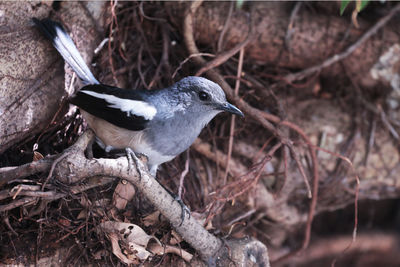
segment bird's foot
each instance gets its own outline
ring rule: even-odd
[[[139,159],[135,153],[131,148],[125,148],[126,155],[128,160],[128,172],[130,172],[132,166],[135,165],[137,171],[139,175],[139,179],[141,180],[142,176],[142,171],[141,167],[143,164]],[[134,164],[132,163],[134,162]]]
[[[191,213],[189,208],[187,207],[179,196],[175,196],[174,199],[174,201],[178,202],[178,203],[181,207],[181,223],[178,225],[181,226],[185,218],[185,214],[188,214],[189,219],[191,217]]]

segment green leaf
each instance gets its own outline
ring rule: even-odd
[[[360,12],[368,5],[369,1],[370,0],[361,0],[361,4],[359,9],[358,12]]]
[[[343,14],[346,8],[351,1],[352,0],[342,0],[341,3],[340,11],[340,15],[344,15]]]

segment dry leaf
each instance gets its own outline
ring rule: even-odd
[[[65,219],[59,219],[58,222],[62,225],[66,227],[67,227],[71,226],[71,222],[69,220]]]
[[[120,210],[124,210],[128,202],[132,200],[135,194],[135,190],[134,186],[130,183],[124,183],[125,180],[121,180],[116,187],[114,191],[113,198],[113,205],[116,209]]]
[[[119,258],[120,260],[126,264],[139,264],[139,262],[136,258],[136,260],[132,260],[127,257],[127,256],[123,254],[119,245],[119,238],[118,234],[114,233],[109,233],[108,236],[111,242],[112,246],[112,250],[113,254]]]
[[[151,252],[146,249],[149,242],[152,239],[159,243],[158,239],[152,236],[148,235],[138,226],[134,224],[119,222],[110,221],[106,221],[99,225],[100,229],[104,231],[109,237],[113,245],[113,253],[119,258],[126,263],[126,261],[133,262],[142,261],[146,260],[153,255]],[[115,243],[115,238],[117,238],[119,242]],[[123,249],[120,249],[122,245]],[[118,243],[118,248],[116,247]]]
[[[33,157],[33,161],[38,161],[44,158],[44,156],[40,153],[38,151],[34,151]]]
[[[164,247],[158,239],[145,233],[140,227],[134,224],[110,221],[100,223],[100,227],[108,236],[112,244],[113,253],[125,263],[129,264],[135,262],[137,265],[138,261],[142,261],[149,259],[153,254],[162,255],[166,253],[173,253],[183,257],[182,258],[188,262],[192,259],[193,255],[177,247],[167,245]],[[182,240],[177,233],[173,234],[176,240]],[[150,240],[156,241],[151,243]]]

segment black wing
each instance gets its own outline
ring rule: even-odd
[[[156,110],[153,106],[146,102],[143,98],[143,93],[136,90],[130,90],[99,84],[95,84],[93,85],[88,85],[80,89],[74,97],[70,99],[70,102],[94,116],[101,118],[112,124],[125,129],[136,131],[142,130],[146,128],[146,124],[154,117]],[[133,103],[132,108],[129,112],[124,107],[126,107],[127,99],[129,103]],[[135,103],[139,105],[138,109],[142,111],[135,113]],[[143,110],[142,105],[148,105],[149,108]],[[130,102],[129,100],[134,100]]]

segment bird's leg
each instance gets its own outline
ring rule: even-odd
[[[178,203],[181,207],[181,222],[179,226],[181,226],[184,220],[185,216],[186,213],[187,215],[188,213],[189,219],[191,215],[190,210],[183,202],[180,196],[175,194],[156,179],[157,183],[159,184],[173,197],[173,201],[177,201]],[[136,153],[131,150],[130,148],[126,148],[126,152],[130,166],[132,165],[132,161],[135,161],[137,170],[141,179],[141,168],[138,168],[138,164],[142,164],[140,160],[137,158]],[[150,173],[155,179],[156,177],[157,165],[150,165]]]
[[[138,155],[130,148],[121,149],[117,149],[110,147],[105,147],[105,149],[109,151],[106,152],[110,152],[113,154],[124,154],[127,156],[129,169],[133,166],[134,161],[135,165],[137,171],[139,175],[139,179],[143,178],[142,177],[142,169],[138,166],[142,166],[143,163],[139,160],[138,156],[142,155],[144,154],[140,154]],[[177,201],[178,203],[181,207],[181,222],[179,226],[181,226],[184,220],[186,213],[187,215],[188,213],[189,219],[191,215],[190,210],[183,202],[180,196],[173,193],[156,179],[157,182],[173,197],[173,201]],[[152,176],[156,178],[155,174],[151,173]],[[157,166],[155,166],[154,170],[157,170]],[[150,169],[153,170],[153,168]],[[130,169],[127,170],[130,171]]]
[[[143,164],[138,158],[135,153],[131,148],[127,147],[128,148],[125,148],[126,155],[128,160],[128,172],[133,164],[133,160],[135,162],[135,166],[137,171],[139,175],[139,179],[143,178],[142,177],[142,169],[138,166],[140,166]]]
[[[126,155],[126,156],[128,160],[128,172],[130,172],[132,166],[135,165],[137,171],[141,180],[142,177],[142,169],[139,167],[143,165],[143,164],[138,157],[140,157],[144,154],[136,154],[132,149],[128,147],[124,149],[122,149],[114,148],[110,146],[103,147],[106,152],[112,156],[121,156]]]

